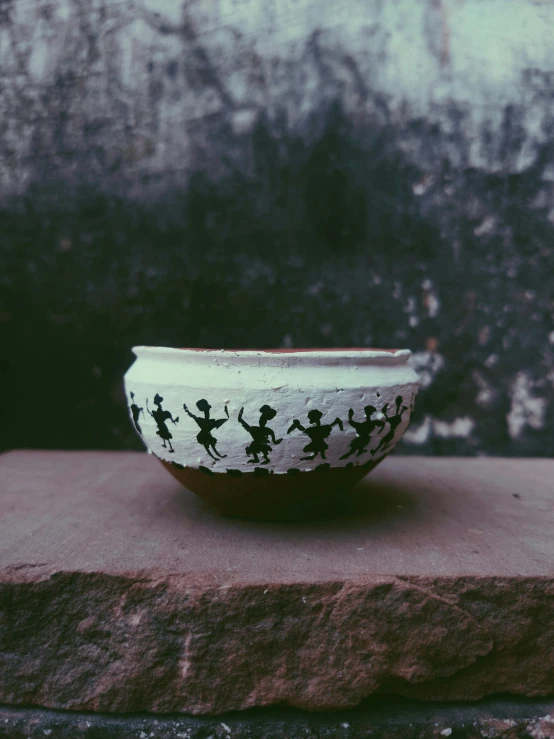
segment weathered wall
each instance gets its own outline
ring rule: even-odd
[[[129,346],[139,343],[203,346],[293,346],[366,345],[411,347],[424,384],[403,452],[551,455],[554,449],[554,88],[553,5],[531,1],[469,0],[372,0],[194,0],[181,3],[170,0],[0,0],[0,368],[3,380],[1,446],[136,447],[125,413],[120,377],[132,359]]]

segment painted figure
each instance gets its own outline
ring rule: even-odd
[[[273,450],[269,443],[270,439],[276,445],[281,443],[284,439],[276,439],[274,431],[267,426],[267,422],[273,419],[278,414],[276,410],[267,405],[263,405],[260,409],[260,417],[258,426],[253,426],[244,421],[243,416],[244,408],[241,408],[238,417],[239,422],[251,436],[253,440],[246,448],[246,454],[253,457],[247,463],[259,463],[259,454],[263,457],[261,464],[268,464],[270,460],[267,454]]]
[[[229,413],[226,405],[224,410],[227,417],[219,419],[210,418],[210,413],[211,407],[206,399],[201,399],[196,404],[197,407],[205,416],[197,416],[190,412],[185,404],[182,405],[186,413],[193,419],[201,429],[196,438],[199,443],[203,446],[210,457],[215,460],[228,456],[220,453],[216,448],[217,439],[211,434],[212,430],[219,428],[229,420]]]
[[[403,400],[402,396],[397,396],[395,403],[396,403],[396,411],[395,415],[388,417],[388,403],[383,406],[382,411],[390,427],[388,433],[383,436],[377,448],[371,451],[372,456],[380,451],[384,451],[393,443],[396,430],[401,423],[403,414],[408,408],[402,405]]]
[[[141,412],[144,417],[144,412],[143,408],[138,406],[135,402],[135,396],[133,392],[131,392],[130,395],[132,402],[130,409],[132,414],[133,422],[138,433],[142,436],[142,431],[139,423],[139,419]]]
[[[367,405],[364,409],[366,421],[355,421],[353,417],[354,413],[352,407],[349,411],[349,423],[356,431],[357,435],[350,444],[349,451],[339,458],[343,460],[355,453],[357,457],[367,451],[367,447],[370,443],[371,439],[371,434],[375,428],[379,428],[379,434],[385,425],[385,421],[378,419],[372,419],[371,416],[377,409],[371,405]]]
[[[304,447],[304,452],[310,453],[301,460],[314,460],[319,454],[322,459],[326,459],[325,453],[328,448],[328,444],[324,441],[331,433],[332,429],[336,424],[343,431],[343,423],[338,417],[330,424],[321,424],[322,412],[314,408],[308,414],[308,419],[312,425],[306,429],[296,418],[286,433],[290,434],[295,429],[307,435],[310,439],[310,443]]]
[[[173,419],[172,414],[168,411],[162,408],[163,397],[158,394],[156,394],[154,398],[154,403],[157,407],[155,411],[150,411],[148,404],[148,398],[146,402],[147,411],[154,419],[158,427],[157,434],[162,440],[164,448],[167,448],[167,444],[169,444],[169,451],[174,454],[174,450],[171,443],[172,435],[168,429],[166,421],[169,420],[175,425],[179,421],[179,417]]]

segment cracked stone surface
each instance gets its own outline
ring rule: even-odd
[[[554,560],[552,488],[554,462],[547,460],[434,459],[392,456],[360,485],[337,519],[292,525],[261,524],[218,518],[182,487],[149,455],[134,453],[79,453],[13,452],[0,456],[0,702],[77,710],[218,713],[261,706],[286,705],[311,710],[350,708],[372,695],[384,693],[429,700],[467,700],[501,692],[535,697],[554,693]]]

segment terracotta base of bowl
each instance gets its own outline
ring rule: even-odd
[[[286,474],[271,474],[268,469],[258,468],[254,472],[243,473],[232,470],[226,473],[215,473],[207,469],[197,469],[159,460],[168,471],[188,489],[210,504],[220,515],[255,520],[284,521],[295,521],[335,515],[345,508],[348,501],[347,491],[351,488],[380,463],[384,457],[376,461],[371,461],[363,465],[332,468],[326,465],[312,471],[291,470]]]

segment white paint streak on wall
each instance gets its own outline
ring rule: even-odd
[[[440,302],[438,298],[435,293],[429,293],[426,297],[426,306],[429,318],[433,318],[437,317],[439,312]]]
[[[405,431],[403,439],[409,444],[421,445],[426,443],[430,439],[432,432],[432,418],[429,416],[425,416],[424,421],[418,426],[412,426]]]
[[[426,443],[434,436],[445,439],[456,438],[466,438],[470,436],[475,427],[475,422],[470,417],[460,417],[451,422],[447,422],[433,419],[430,415],[426,415],[422,423],[418,427],[411,426],[405,433],[403,439],[409,444],[418,445],[422,445]]]
[[[428,317],[435,318],[438,316],[440,305],[440,301],[434,289],[433,282],[429,279],[423,280],[422,286],[424,293],[423,301]]]
[[[460,417],[449,423],[438,420],[433,420],[433,427],[435,435],[442,438],[466,438],[470,436],[475,426],[473,419],[466,417]]]
[[[519,437],[525,426],[529,426],[534,429],[538,430],[542,428],[544,424],[544,417],[546,409],[546,400],[533,395],[534,386],[531,380],[525,372],[521,370],[516,376],[511,389],[511,409],[507,417],[508,430],[511,437],[515,439]]]
[[[426,388],[430,386],[436,376],[445,366],[445,360],[443,356],[437,352],[423,351],[412,354],[409,363],[418,375],[421,387]]]
[[[495,397],[495,392],[491,386],[479,371],[475,370],[472,374],[472,378],[474,382],[479,389],[479,391],[474,402],[483,407],[487,407],[491,404]]]

